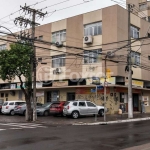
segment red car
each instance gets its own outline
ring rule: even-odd
[[[50,115],[56,116],[59,115],[63,116],[63,110],[65,102],[66,101],[60,101],[58,102],[53,102],[53,103],[50,108]]]

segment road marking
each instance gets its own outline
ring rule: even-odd
[[[22,128],[29,129],[32,128],[30,129],[35,128],[48,128],[46,126],[42,126],[42,124],[26,123],[0,123],[0,125],[7,126],[15,127]]]
[[[8,129],[15,130],[19,130],[24,128],[10,128]]]
[[[3,131],[7,129],[5,129],[0,129],[0,131]]]

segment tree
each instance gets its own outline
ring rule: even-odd
[[[11,44],[10,45],[10,50],[6,50],[0,51],[0,78],[5,81],[6,80],[11,82],[11,81],[17,77],[19,78],[20,83],[20,87],[23,92],[25,96],[25,100],[27,105],[26,119],[27,121],[31,121],[33,120],[31,104],[32,92],[32,83],[31,64],[31,56],[33,56],[32,53],[32,47],[26,44],[21,43],[17,42],[19,43]],[[23,85],[23,78],[24,76],[26,80],[25,83],[25,88]]]

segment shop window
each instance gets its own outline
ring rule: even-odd
[[[124,93],[120,93],[120,103],[124,103],[124,99],[125,97]]]
[[[4,93],[1,93],[1,97],[4,97]]]

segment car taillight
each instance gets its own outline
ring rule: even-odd
[[[21,109],[21,106],[17,106],[17,109]]]
[[[71,107],[67,106],[67,110],[68,109]]]
[[[10,108],[8,107],[10,106],[6,106],[6,109]]]

